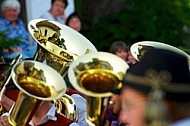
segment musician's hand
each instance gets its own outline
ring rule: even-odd
[[[9,111],[14,103],[14,101],[6,96],[4,95],[2,95],[2,98],[0,102],[2,106],[3,105],[4,108],[8,111]]]
[[[8,117],[9,116],[4,116],[0,117],[0,126],[9,126]]]

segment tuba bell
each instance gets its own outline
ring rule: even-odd
[[[113,54],[104,52],[97,52],[95,53],[91,53],[80,57],[70,65],[68,72],[68,76],[70,81],[74,88],[86,96],[87,102],[87,119],[89,122],[89,126],[95,125],[98,126],[102,126],[103,123],[105,119],[105,113],[107,110],[108,105],[109,101],[109,97],[112,95],[111,90],[121,88],[122,85],[121,81],[126,71],[129,67],[127,63],[124,60],[117,56]]]
[[[60,73],[63,77],[67,74],[70,64],[74,61],[80,56],[84,55],[84,54],[93,52],[97,52],[97,50],[95,47],[89,40],[79,33],[71,28],[65,25],[61,24],[57,22],[44,19],[34,19],[29,22],[28,27],[29,31],[32,36],[36,41],[38,44],[38,48],[36,53],[34,59],[41,62],[45,62],[45,63],[53,68]],[[62,114],[66,117],[76,122],[78,117],[77,112],[78,114],[77,109],[75,103],[75,101],[69,95],[65,94],[60,98],[54,101],[54,103],[56,107],[58,113]],[[66,108],[64,112],[62,108]]]
[[[67,26],[59,23],[55,21],[52,21],[44,19],[34,19],[29,22],[28,27],[29,31],[32,36],[36,41],[38,44],[38,49],[35,55],[35,60],[43,62],[45,60],[46,64],[52,67],[58,71],[61,75],[66,75],[69,65],[80,56],[91,52],[97,52],[97,50],[91,42],[86,38],[78,32]]]
[[[8,117],[10,125],[17,126],[22,126],[26,124],[31,113],[38,100],[49,101],[53,101],[51,100],[57,99],[63,96],[66,91],[67,88],[65,82],[60,74],[52,68],[44,64],[37,61],[33,61],[27,60],[29,61],[22,61],[13,66],[11,73],[12,79],[14,83],[18,88],[20,91],[17,99],[13,108],[10,113],[9,117]]]

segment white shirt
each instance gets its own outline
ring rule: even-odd
[[[65,24],[65,22],[61,17],[61,16],[56,17],[56,20],[48,10],[47,12],[46,12],[39,17],[45,19],[46,19],[54,21],[57,21],[62,24]]]
[[[75,102],[76,106],[78,110],[78,117],[79,117],[77,121],[77,124],[80,126],[88,126],[88,124],[86,120],[87,108],[86,98],[85,100],[81,95],[77,94],[72,94],[71,96]]]
[[[52,105],[50,109],[46,115],[46,116],[42,118],[41,122],[38,124],[36,125],[40,125],[45,123],[49,120],[57,121],[57,117],[55,117],[55,113],[56,109],[54,105]],[[28,123],[32,126],[35,126],[32,120]]]
[[[186,118],[175,122],[169,125],[170,126],[190,126],[190,117],[188,118]]]

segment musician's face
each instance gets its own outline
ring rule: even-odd
[[[129,87],[127,87],[123,89],[121,95],[121,111],[119,116],[119,120],[123,123],[130,126],[145,126],[144,116],[144,112],[146,105],[146,96],[140,92],[136,90]]]

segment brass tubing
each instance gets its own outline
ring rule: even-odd
[[[37,100],[37,99],[31,97],[26,95],[21,91],[20,90],[18,97],[14,106],[12,110],[8,119],[9,119],[9,121],[10,125],[15,126],[21,126],[25,125],[34,107]]]

